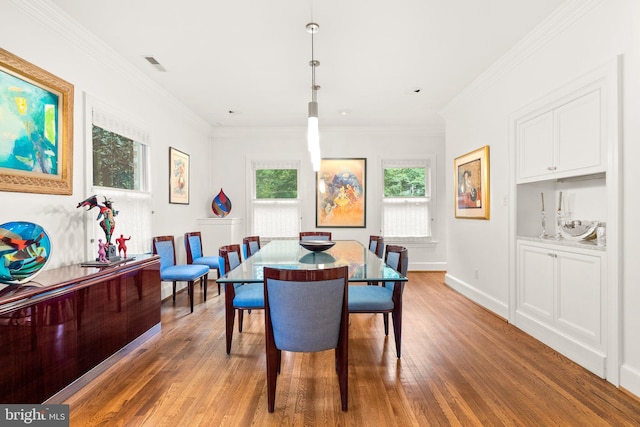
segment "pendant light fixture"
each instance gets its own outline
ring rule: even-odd
[[[319,61],[315,60],[314,53],[314,34],[319,30],[319,25],[312,22],[306,25],[306,29],[311,35],[311,60],[309,64],[312,68],[312,100],[308,105],[308,129],[307,133],[308,147],[310,154],[313,170],[317,172],[320,167],[320,161],[321,157],[320,152],[319,137],[318,114],[317,92],[321,87],[315,83],[315,69],[320,65]]]

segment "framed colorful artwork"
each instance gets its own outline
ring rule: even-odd
[[[489,147],[488,145],[454,159],[454,184],[455,218],[484,219],[488,220],[490,217],[490,197],[489,199],[490,188],[489,175],[490,177],[489,162]]]
[[[72,195],[73,135],[73,103],[74,89],[73,85],[34,65],[0,48],[0,130],[0,191],[4,191]]]
[[[322,159],[320,168],[316,175],[316,227],[321,228],[335,227],[356,228],[366,228],[366,158],[354,158],[352,159]]]
[[[189,155],[178,150],[170,146],[169,151],[169,202],[175,204],[189,204],[190,168],[190,162]]]

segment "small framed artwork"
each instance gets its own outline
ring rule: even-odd
[[[5,50],[0,48],[0,130],[0,191],[4,191],[68,195],[72,194],[73,138],[73,105],[74,89],[73,85]]]
[[[316,175],[316,228],[342,227],[347,228],[366,228],[366,158],[351,158],[349,159],[322,159],[320,168]]]
[[[170,146],[169,151],[169,202],[175,204],[189,204],[190,168],[190,162],[189,155],[178,150]]]
[[[454,182],[455,218],[483,219],[488,220],[490,217],[490,197],[489,178],[490,174],[489,165],[489,146],[487,145],[464,155],[454,159]]]

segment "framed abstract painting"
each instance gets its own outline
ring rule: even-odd
[[[322,159],[320,168],[316,175],[316,228],[338,227],[351,228],[366,228],[366,158],[353,158],[351,159]]]
[[[488,220],[490,217],[489,178],[490,174],[489,167],[489,146],[487,145],[464,155],[454,159],[454,184],[455,218],[483,219]]]
[[[178,150],[170,146],[169,151],[169,202],[175,204],[189,204],[190,168],[190,160],[189,155]]]
[[[73,85],[5,50],[0,48],[0,130],[0,191],[4,191],[72,195],[73,135],[73,103],[74,89]]]

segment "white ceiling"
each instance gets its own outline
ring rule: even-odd
[[[443,122],[437,113],[468,84],[564,2],[560,0],[264,0],[107,0],[53,0],[57,5],[213,126],[306,126],[307,104],[311,99],[311,36],[304,27],[313,20],[321,27],[315,38],[315,57],[321,64],[316,71],[316,83],[322,87],[318,94],[320,126],[394,126],[443,128]],[[160,72],[145,60],[143,56],[154,56],[167,71]]]

